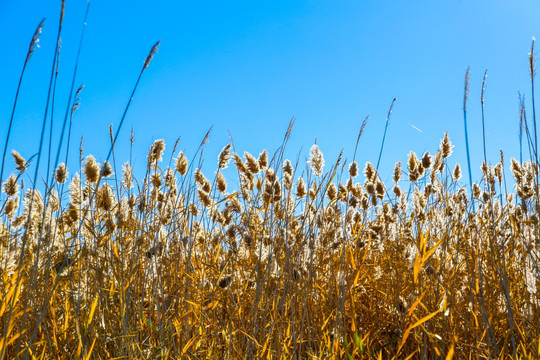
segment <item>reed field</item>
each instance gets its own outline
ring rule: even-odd
[[[65,117],[56,155],[47,157],[42,145],[36,157],[18,153],[9,143],[20,86],[41,32],[41,23],[31,40],[9,124],[1,124],[6,131],[0,180],[0,359],[508,359],[540,359],[540,194],[535,111],[521,106],[521,159],[505,158],[503,151],[495,162],[459,165],[452,159],[453,145],[449,134],[441,134],[440,146],[422,154],[409,153],[407,163],[396,163],[393,174],[378,174],[379,161],[358,164],[355,154],[343,154],[329,162],[315,143],[307,154],[291,160],[284,157],[295,121],[291,122],[276,153],[249,154],[229,143],[214,160],[202,156],[209,132],[190,158],[174,145],[157,139],[149,148],[143,175],[137,178],[130,162],[115,156],[115,145],[138,84],[138,79],[117,129],[110,129],[110,150],[106,158],[96,160],[70,139],[71,117],[76,116],[79,92],[72,86],[72,103]],[[533,44],[530,57],[531,89],[534,100],[535,61]],[[151,50],[137,79],[149,68],[160,43]],[[465,130],[468,81],[466,74],[463,110]],[[473,182],[470,167],[481,168],[481,178]],[[37,171],[46,160],[53,165],[48,174]],[[361,140],[367,118],[358,130],[357,145]],[[67,168],[68,158],[78,160],[78,166]],[[51,76],[50,92],[55,90],[55,76]],[[48,136],[44,119],[42,138]]]

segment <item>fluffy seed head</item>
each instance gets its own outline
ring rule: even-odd
[[[367,162],[365,166],[364,172],[366,179],[366,181],[371,182],[376,178],[376,170],[373,165],[369,162]]]
[[[59,183],[65,183],[66,179],[68,174],[66,166],[64,163],[60,163],[58,167],[55,171],[55,180]]]
[[[97,207],[105,211],[110,211],[115,206],[116,202],[113,189],[107,184],[103,184],[103,185],[97,194]]]
[[[382,200],[384,198],[385,192],[385,187],[383,182],[379,181],[377,181],[375,185],[376,196],[380,199]]]
[[[19,185],[18,185],[16,177],[12,174],[4,183],[4,192],[9,196],[14,196],[18,194],[19,190]]]
[[[432,161],[432,156],[428,153],[430,152],[425,152],[421,160],[422,164],[422,167],[427,170],[428,169],[431,167]]]
[[[355,177],[358,175],[358,165],[356,161],[354,161],[350,164],[349,169],[349,175],[354,178]]]
[[[452,148],[454,147],[451,143],[448,136],[448,132],[446,132],[444,137],[440,145],[440,149],[442,152],[443,159],[449,157],[452,153]]]
[[[302,177],[301,177],[299,178],[298,179],[296,189],[296,196],[299,198],[304,198],[306,194],[306,186]]]
[[[307,162],[310,166],[315,176],[320,176],[323,174],[323,170],[325,162],[323,156],[323,155],[319,148],[315,143],[311,148],[310,151],[310,160]]]
[[[455,181],[458,181],[462,176],[461,168],[460,167],[459,163],[457,163],[453,171],[453,172],[452,176]]]
[[[264,149],[260,154],[258,159],[259,165],[259,166],[261,169],[265,169],[268,165],[268,153],[266,149]]]
[[[14,216],[16,213],[19,206],[19,197],[17,196],[15,197],[11,197],[6,200],[4,208],[4,214],[11,220]]]
[[[293,173],[294,170],[290,161],[289,160],[285,160],[282,169],[284,174],[286,174],[292,177]]]
[[[122,169],[123,177],[122,183],[124,186],[127,191],[133,187],[132,181],[132,177],[133,171],[128,161],[123,165]]]
[[[397,162],[395,165],[393,179],[395,183],[398,183],[401,177],[401,162]]]
[[[114,174],[114,173],[110,164],[109,161],[105,161],[101,170],[101,176],[104,178],[108,177]]]
[[[240,156],[236,153],[234,155],[235,166],[236,166],[239,173],[247,173],[248,171],[245,164],[244,163]]]
[[[228,163],[230,159],[230,151],[232,146],[231,144],[227,144],[221,151],[218,157],[218,165],[220,169],[225,169],[228,165]]]
[[[99,177],[100,169],[99,165],[95,160],[95,159],[92,155],[88,155],[83,170],[84,173],[87,181],[91,183],[95,183],[98,181]]]
[[[220,172],[218,172],[216,178],[216,184],[219,191],[223,194],[225,193],[227,188],[227,184],[224,175]]]
[[[183,152],[180,152],[180,153],[176,160],[175,167],[176,171],[180,173],[182,176],[186,174],[188,166],[188,161]]]
[[[17,166],[15,170],[21,171],[26,170],[26,161],[16,150],[12,150],[12,152],[11,152],[14,159],[14,161]]]
[[[165,143],[163,139],[157,139],[152,145],[149,150],[148,159],[148,163],[150,164],[154,164],[158,162],[162,161],[162,157],[165,147]]]
[[[336,198],[337,194],[337,189],[335,184],[333,183],[331,183],[328,187],[327,191],[327,195],[328,199],[332,201],[333,200]]]
[[[154,172],[151,176],[151,183],[154,187],[159,189],[161,187],[162,183],[161,175],[157,172]]]
[[[259,173],[260,169],[258,160],[249,153],[248,152],[244,152],[244,156],[246,160],[246,165],[249,172],[254,175],[258,173]]]

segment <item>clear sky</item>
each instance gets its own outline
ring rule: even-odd
[[[526,95],[527,107],[531,108],[528,54],[533,36],[540,34],[540,2],[531,0],[509,1],[496,0],[322,1],[188,1],[92,0],[76,81],[77,86],[84,83],[80,108],[75,114],[72,135],[74,150],[84,134],[84,151],[103,159],[109,148],[108,125],[117,126],[143,62],[151,46],[158,40],[163,40],[160,49],[143,77],[123,127],[117,147],[117,162],[128,160],[130,127],[135,131],[134,161],[137,167],[144,168],[147,149],[155,139],[165,138],[169,155],[176,138],[181,137],[179,148],[191,156],[208,129],[213,126],[211,137],[205,149],[205,167],[214,171],[218,153],[232,135],[237,151],[257,154],[265,148],[272,151],[280,145],[290,119],[295,116],[296,122],[286,155],[294,161],[300,151],[303,162],[316,138],[328,163],[336,159],[342,147],[347,158],[352,158],[357,134],[364,116],[371,116],[358,150],[357,160],[376,162],[389,106],[393,98],[397,98],[388,132],[381,168],[383,179],[389,177],[395,161],[406,161],[408,152],[435,152],[446,130],[456,146],[452,160],[465,164],[462,106],[465,69],[470,66],[469,128],[473,168],[478,169],[482,160],[480,94],[483,72],[487,67],[489,73],[485,102],[488,157],[495,164],[500,147],[510,156],[518,157],[518,90]],[[38,48],[32,58],[23,82],[10,145],[27,158],[37,151],[58,24],[60,1],[2,0],[0,4],[0,34],[3,52],[0,61],[0,144],[4,143],[18,79],[34,29],[42,18],[47,18]],[[67,0],[54,117],[55,135],[60,132],[86,5],[86,0]],[[75,149],[70,156],[75,159],[79,153]]]

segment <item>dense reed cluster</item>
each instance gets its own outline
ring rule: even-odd
[[[460,185],[460,165],[450,168],[451,142],[446,134],[434,156],[410,153],[405,169],[397,162],[391,185],[383,183],[373,164],[366,162],[362,177],[357,161],[347,162],[341,157],[331,165],[326,164],[321,150],[313,144],[307,162],[283,160],[282,153],[238,154],[230,143],[220,152],[215,173],[205,174],[176,147],[168,163],[163,161],[165,143],[158,139],[149,149],[145,178],[135,180],[131,164],[98,163],[92,155],[81,158],[81,169],[72,170],[61,163],[54,173],[54,184],[43,193],[27,188],[23,180],[27,167],[25,159],[14,150],[15,171],[4,181],[0,226],[2,354],[8,359],[24,355],[51,358],[275,358],[397,358],[412,357],[501,358],[514,355],[524,359],[537,357],[540,332],[538,217],[534,162],[503,162],[482,165],[483,181],[473,185],[472,195]],[[236,175],[227,180],[222,171],[232,166]],[[515,184],[515,192],[506,190],[507,183]]]
[[[232,142],[220,151],[214,173],[202,167],[202,154],[209,132],[191,158],[178,150],[178,140],[167,157],[163,140],[154,141],[149,150],[144,174],[136,178],[131,162],[117,163],[114,148],[139,82],[157,51],[159,42],[150,49],[115,132],[111,130],[109,155],[99,160],[79,149],[79,167],[69,168],[71,123],[82,87],[75,91],[76,65],[56,153],[52,150],[53,126],[49,108],[55,101],[64,6],[63,1],[38,152],[33,157],[11,150],[13,164],[9,165],[9,140],[25,69],[39,41],[44,22],[37,26],[24,62],[5,139],[0,175],[0,359],[271,359],[540,359],[540,244],[538,143],[534,103],[535,58],[533,41],[529,61],[532,90],[532,120],[527,121],[523,99],[520,114],[520,159],[505,160],[503,152],[495,165],[487,161],[485,147],[480,180],[473,184],[468,142],[466,108],[469,80],[467,71],[463,107],[469,183],[463,184],[461,166],[450,162],[453,146],[447,133],[432,154],[409,154],[407,164],[396,163],[392,180],[384,182],[378,171],[394,100],[389,110],[377,164],[361,164],[342,155],[328,163],[316,143],[307,156],[291,161],[283,157],[293,126],[291,122],[279,151],[270,155],[265,149],[257,156],[238,152]],[[47,158],[47,173],[39,173],[43,159]],[[76,63],[83,42],[88,3]],[[482,89],[482,126],[483,120],[485,73]],[[43,147],[49,129],[49,153]],[[530,156],[524,160],[524,145]]]

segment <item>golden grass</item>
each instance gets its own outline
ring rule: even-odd
[[[23,187],[21,174],[26,170],[21,155],[14,156],[18,170],[4,182],[0,228],[0,332],[0,345],[4,358],[126,359],[185,358],[245,359],[414,358],[438,359],[539,358],[540,345],[538,208],[534,192],[535,163],[511,161],[512,179],[504,173],[505,164],[483,165],[483,179],[475,188],[473,200],[457,181],[462,171],[446,164],[453,148],[446,134],[434,158],[427,153],[420,159],[411,152],[404,181],[400,163],[396,167],[390,192],[370,163],[365,166],[365,180],[358,178],[358,163],[351,163],[347,173],[342,159],[327,168],[321,150],[314,144],[308,164],[284,161],[279,153],[269,160],[265,150],[258,159],[246,152],[243,159],[227,145],[218,158],[216,175],[208,177],[180,152],[172,169],[162,164],[165,144],[158,140],[150,148],[145,178],[134,180],[130,164],[100,166],[92,156],[87,156],[82,172],[58,166],[53,187],[45,195]],[[232,158],[239,176],[227,180],[222,171]],[[505,183],[516,182],[516,196],[505,191]]]

